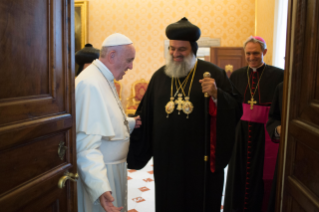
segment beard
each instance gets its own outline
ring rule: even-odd
[[[187,76],[187,74],[191,71],[194,66],[196,62],[196,58],[194,54],[190,54],[186,57],[184,59],[182,62],[175,62],[173,59],[172,55],[169,54],[167,57],[166,61],[165,72],[166,75],[172,78],[172,77],[179,78]]]

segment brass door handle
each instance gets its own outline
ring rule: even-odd
[[[74,174],[72,173],[66,172],[64,176],[61,177],[58,183],[58,186],[61,190],[64,186],[65,188],[65,183],[67,180],[71,180],[72,181],[77,182],[78,177],[78,173]]]

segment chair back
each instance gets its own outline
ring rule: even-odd
[[[142,99],[147,89],[148,83],[146,80],[142,79],[134,83],[132,89],[133,97],[135,101],[136,102],[140,102]]]
[[[132,85],[131,91],[131,95],[128,99],[128,102],[126,108],[126,114],[130,116],[130,115],[134,115],[136,110],[144,95],[147,89],[148,83],[149,82],[144,79],[143,79],[135,81]]]

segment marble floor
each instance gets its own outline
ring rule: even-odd
[[[128,170],[128,212],[155,212],[154,203],[155,203],[154,198],[154,188],[153,165],[153,160],[151,159],[148,163],[143,169],[139,170]],[[225,179],[226,181],[227,166],[225,169]],[[223,204],[224,198],[222,198],[222,202],[221,211],[222,212]]]

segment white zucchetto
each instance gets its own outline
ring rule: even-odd
[[[124,45],[128,45],[133,43],[129,38],[122,34],[118,33],[115,33],[109,36],[103,41],[102,46],[102,47],[119,46]]]

